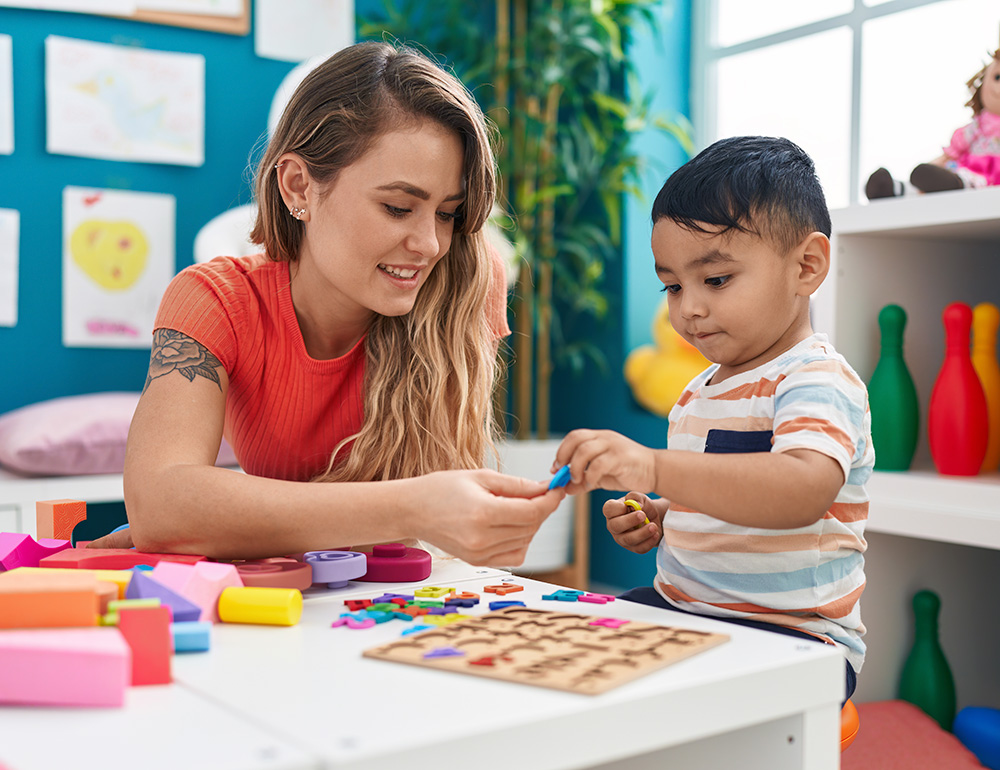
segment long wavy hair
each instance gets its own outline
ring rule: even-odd
[[[393,317],[377,315],[367,333],[363,423],[359,431],[334,447],[327,469],[316,481],[379,480],[410,477],[441,469],[482,467],[489,453],[496,454],[493,396],[499,365],[496,336],[485,313],[494,276],[483,230],[496,194],[495,133],[470,93],[457,78],[412,48],[380,42],[363,42],[337,52],[305,77],[290,99],[256,171],[257,218],[250,238],[274,261],[298,259],[305,225],[288,214],[281,197],[274,168],[277,159],[288,151],[300,157],[322,189],[329,190],[339,171],[361,158],[382,134],[420,120],[431,120],[457,133],[464,146],[465,199],[459,208],[450,249],[430,273],[408,315]]]

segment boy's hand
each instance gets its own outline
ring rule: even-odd
[[[578,429],[569,433],[560,445],[552,468],[552,472],[566,464],[570,464],[571,480],[566,489],[569,495],[598,488],[622,491],[632,489],[651,491],[655,485],[655,455],[653,450],[610,430],[598,430]]]
[[[608,501],[602,506],[607,528],[617,543],[628,550],[641,554],[647,553],[658,545],[662,534],[661,527],[662,513],[657,505],[643,494],[631,492],[624,498]],[[626,501],[638,503],[642,510],[634,510],[633,506],[627,505]]]

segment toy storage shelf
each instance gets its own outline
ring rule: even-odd
[[[814,327],[825,332],[867,383],[878,361],[880,340],[877,316],[882,307],[893,302],[903,307],[909,316],[904,336],[904,356],[916,384],[921,410],[921,436],[911,472],[876,472],[868,486],[871,498],[869,531],[1000,549],[1000,474],[994,473],[972,477],[948,477],[935,473],[926,436],[927,412],[932,388],[943,359],[944,333],[940,315],[949,302],[960,301],[972,306],[985,300],[1000,305],[1000,187],[881,200],[832,212],[833,240],[831,275],[814,300]]]

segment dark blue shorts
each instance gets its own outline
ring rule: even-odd
[[[827,643],[808,633],[795,629],[764,622],[745,619],[737,619],[723,618],[700,614],[677,608],[668,602],[651,586],[641,586],[629,590],[621,594],[617,598],[660,608],[680,613],[708,617],[725,622],[737,624],[771,632],[802,638],[817,643],[825,644]],[[852,696],[856,688],[857,675],[850,663],[845,660],[845,676],[846,692],[845,701]]]

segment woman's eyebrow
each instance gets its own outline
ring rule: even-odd
[[[381,191],[392,191],[397,190],[413,196],[425,201],[430,199],[430,193],[423,189],[404,181],[395,181],[375,188]],[[464,193],[457,193],[445,198],[445,202],[463,200],[465,197]]]

